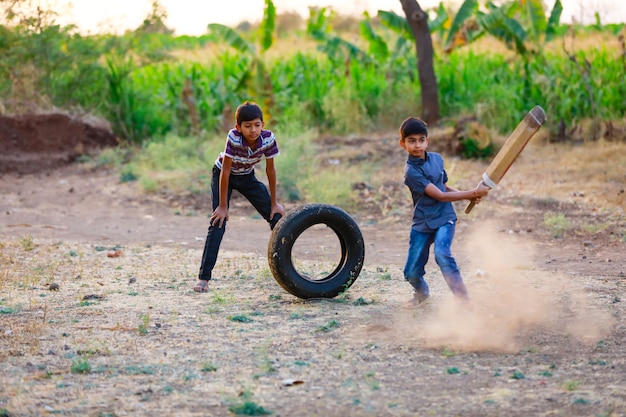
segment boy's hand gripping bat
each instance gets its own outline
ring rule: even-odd
[[[544,123],[546,119],[545,111],[539,106],[535,106],[524,118],[509,137],[488,167],[482,178],[482,183],[491,188],[495,188],[510,167],[532,137]],[[472,200],[463,211],[467,214],[471,211],[475,204]]]

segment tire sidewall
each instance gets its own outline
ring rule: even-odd
[[[352,217],[342,209],[332,205],[324,204],[309,204],[298,207],[286,214],[276,225],[272,233],[268,246],[268,259],[271,272],[278,283],[291,294],[303,299],[314,298],[332,298],[346,291],[354,282],[360,273],[364,260],[364,242],[360,229]],[[324,224],[333,230],[337,237],[341,246],[341,256],[340,261],[334,271],[326,277],[319,280],[312,280],[297,271],[293,263],[292,252],[295,242],[306,230],[317,224]]]

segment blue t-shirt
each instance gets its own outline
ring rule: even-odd
[[[443,159],[439,154],[431,152],[425,152],[425,159],[419,158],[409,155],[405,168],[405,183],[411,192],[414,208],[412,228],[417,231],[424,232],[431,232],[448,223],[454,223],[457,219],[456,214],[451,202],[442,202],[430,197],[425,194],[425,188],[431,183],[443,192],[447,192],[445,185],[449,179],[444,168],[444,163]]]

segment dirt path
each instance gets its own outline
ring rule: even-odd
[[[129,244],[162,245],[180,245],[195,249],[203,247],[208,221],[209,208],[192,214],[171,206],[162,197],[142,195],[137,189],[137,183],[119,183],[116,174],[105,171],[86,171],[74,165],[39,175],[16,176],[8,174],[0,179],[2,221],[0,225],[0,237],[30,236],[36,239],[81,241],[104,245]],[[243,198],[235,196],[233,200],[228,227],[223,243],[224,250],[265,255],[270,231],[266,222],[260,218]],[[373,263],[390,261],[395,258],[400,262],[405,255],[407,234],[406,227],[394,224],[390,227],[361,226],[367,243],[368,261]]]
[[[24,175],[6,174],[0,177],[0,237],[6,238],[28,236],[38,239],[80,241],[103,245],[131,244],[160,245],[180,245],[195,249],[202,248],[208,223],[208,208],[203,211],[186,210],[169,204],[163,197],[142,195],[135,183],[120,183],[115,172],[86,170],[76,164],[42,174]],[[526,236],[538,249],[537,261],[543,268],[560,272],[591,273],[605,277],[624,278],[626,273],[623,251],[625,242],[619,237],[619,227],[589,236],[577,236],[573,231],[560,239],[554,239],[543,229],[544,213],[557,211],[566,213],[568,217],[604,221],[598,214],[568,203],[561,203],[557,200],[530,200],[522,206],[507,195],[511,190],[503,190],[500,194],[476,209],[472,216],[462,214],[463,203],[458,204],[459,223],[456,241],[462,243],[465,235],[482,226],[485,219],[497,221],[501,232]],[[402,266],[408,243],[407,219],[411,214],[407,212],[393,219],[380,218],[378,222],[359,222],[366,242],[367,261],[373,265],[393,263]],[[235,197],[232,204],[231,217],[223,244],[224,250],[265,255],[269,229],[244,199]],[[512,186],[516,186],[516,179],[525,175],[512,173]],[[356,212],[356,220],[365,218]],[[315,247],[314,238],[311,238],[313,251]]]

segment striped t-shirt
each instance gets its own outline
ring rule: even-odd
[[[231,129],[227,136],[225,150],[220,153],[215,163],[221,171],[224,154],[232,159],[231,174],[238,175],[248,174],[252,172],[256,164],[260,162],[263,156],[268,159],[273,158],[279,154],[279,150],[273,132],[269,130],[262,130],[260,135],[257,140],[257,145],[254,151],[249,147],[241,132],[235,129]]]

